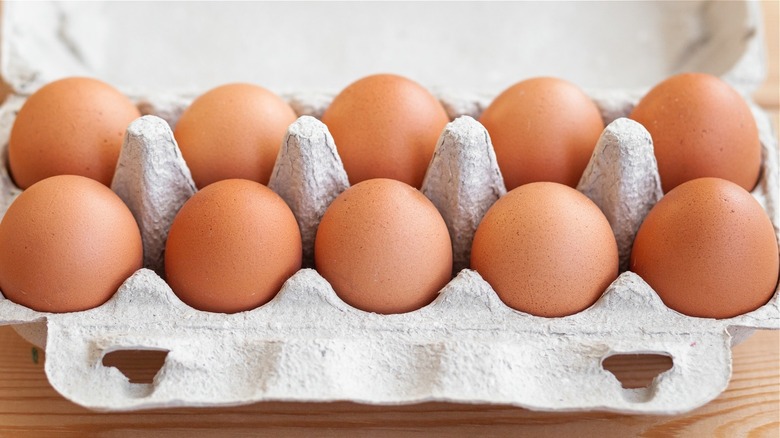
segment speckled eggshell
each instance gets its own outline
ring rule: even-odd
[[[235,313],[259,307],[273,298],[286,280],[301,268],[302,250],[301,236],[295,217],[285,202],[270,189],[254,181],[231,179],[211,184],[191,197],[183,206],[172,223],[166,245],[165,260],[166,279],[174,292],[182,301],[197,309],[219,313]]]
[[[703,177],[716,177],[729,180],[750,191],[755,187],[760,173],[761,149],[757,126],[751,110],[740,94],[716,76],[698,73],[687,73],[674,76],[658,84],[642,98],[629,117],[642,124],[651,134],[663,189],[666,193],[678,185],[690,180]]]
[[[508,190],[533,182],[548,181],[576,187],[589,161],[600,135],[605,127],[598,108],[592,100],[575,85],[557,78],[541,77],[519,82],[503,92],[485,109],[479,120],[485,127],[490,135],[498,163]]]
[[[23,190],[35,183],[51,176],[68,174],[85,176],[100,182],[107,186],[111,184],[127,125],[142,115],[132,101],[110,85],[91,78],[72,77],[56,81],[44,86],[30,96],[18,113],[11,132],[8,148],[10,170],[15,182]]]
[[[317,271],[332,285],[336,293],[349,305],[367,311],[385,314],[404,313],[416,310],[430,303],[451,278],[452,262],[452,248],[446,224],[435,207],[422,193],[405,183],[388,179],[371,179],[352,186],[335,199],[325,213],[318,229],[315,242],[315,263]]]
[[[449,120],[445,110],[438,100],[427,90],[415,82],[400,76],[388,74],[380,74],[363,78],[350,85],[335,98],[323,115],[322,120],[332,135],[351,184],[374,178],[389,178],[404,182],[414,187],[420,187],[440,134]]]
[[[631,255],[630,269],[641,277],[656,291],[667,306],[685,315],[708,318],[728,318],[754,310],[769,301],[777,286],[780,267],[777,239],[770,219],[755,199],[737,184],[718,178],[700,178],[681,184],[664,196],[650,212],[638,231]]]
[[[131,212],[117,195],[105,186],[89,178],[71,175],[61,175],[42,180],[21,193],[10,207],[0,223],[0,289],[5,297],[14,302],[38,311],[47,312],[71,312],[85,310],[99,306],[108,300],[125,280],[142,267],[142,244],[140,232]]]
[[[545,317],[560,317],[577,313],[591,306],[618,276],[618,251],[615,239],[607,219],[594,203],[580,192],[562,184],[547,182],[537,182],[518,187],[497,201],[486,214],[476,231],[471,252],[471,268],[477,271],[493,288],[504,303],[513,308],[533,315]]]
[[[217,87],[198,97],[183,113],[176,126],[174,135],[198,189],[214,182],[226,179],[247,179],[264,184],[268,183],[279,150],[287,129],[297,118],[290,105],[278,96],[263,88],[252,84],[238,83]]]

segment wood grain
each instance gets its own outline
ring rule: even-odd
[[[629,436],[780,437],[780,333],[764,331],[757,333],[733,350],[734,362],[733,375],[727,390],[712,402],[685,415],[675,416],[635,416],[596,412],[580,413],[541,413],[503,406],[430,403],[407,406],[379,407],[344,402],[330,403],[263,403],[229,408],[175,409],[113,414],[91,412],[65,400],[50,387],[43,370],[45,355],[22,339],[9,327],[0,327],[0,438],[63,436],[129,437],[134,436],[164,437],[219,436],[309,436],[340,437],[345,435],[396,436],[400,433],[412,436],[520,436],[525,435],[543,437],[576,436],[623,437]],[[778,32],[780,1],[764,1],[763,6],[769,66],[767,80],[754,96],[759,104],[771,111],[777,127],[780,102],[780,82],[778,70]],[[629,360],[618,361],[613,368],[627,386],[637,386],[668,364],[662,357],[636,364]],[[149,378],[159,360],[130,355],[113,357],[105,363],[130,369],[129,374],[139,382]]]
[[[773,109],[777,109],[780,104],[780,64],[778,61],[778,55],[780,52],[780,35],[778,29],[780,25],[780,1],[762,1],[762,9],[764,17],[764,38],[766,46],[767,64],[767,77],[765,82],[755,93],[754,98],[758,104],[766,108]]]

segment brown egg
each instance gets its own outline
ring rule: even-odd
[[[0,289],[5,297],[14,302],[38,311],[49,312],[74,312],[96,307],[108,300],[125,280],[142,267],[142,241],[138,227],[130,211],[118,196],[105,186],[89,178],[71,175],[63,175],[45,179],[29,187],[11,204],[0,225]]]
[[[595,204],[580,192],[561,184],[548,182],[539,182],[521,186],[508,193],[492,206],[479,225],[474,237],[471,256],[471,268],[477,271],[493,288],[504,303],[513,308],[533,315],[547,317],[560,317],[578,313],[594,304],[618,275],[618,255],[617,244],[607,219]]]
[[[631,270],[643,278],[658,294],[667,306],[686,315],[708,318],[728,318],[754,310],[769,301],[777,286],[780,267],[777,238],[771,221],[756,200],[746,191],[736,184],[719,178],[700,178],[681,184],[664,196],[649,213],[641,226],[635,239],[631,256]]]
[[[414,311],[432,302],[441,288],[450,280],[452,268],[452,248],[446,224],[434,205],[419,191],[404,183],[388,179],[373,179],[361,182],[343,192],[327,209],[318,228],[315,243],[315,262],[317,271],[332,285],[336,293],[349,305],[370,312],[388,314]]]
[[[485,126],[491,138],[507,190],[532,182],[547,181],[556,182],[573,187],[577,185],[589,161],[598,139],[605,127],[598,108],[590,98],[576,86],[561,79],[542,77],[525,80],[514,85],[500,94],[482,114],[479,121]]]
[[[46,85],[30,96],[18,113],[11,132],[8,148],[10,169],[15,182],[20,188],[25,189],[37,182],[51,176],[67,174],[80,175],[94,179],[107,186],[111,183],[126,129],[130,122],[141,116],[136,106],[125,96],[109,85],[95,79],[75,77],[59,80]]]
[[[420,187],[440,134],[449,120],[444,108],[432,94],[415,82],[397,75],[381,74],[366,77],[350,85],[335,98],[322,117],[322,122],[326,124],[333,137],[351,184],[374,178],[389,178],[404,182],[415,187]]]
[[[759,175],[761,160],[761,150],[756,123],[749,107],[742,97],[726,83],[714,76],[697,73],[688,73],[674,76],[660,83],[644,96],[629,117],[645,126],[652,138],[664,193],[687,181],[703,177],[717,177],[729,180],[750,191],[756,186]]]
[[[234,313],[253,309],[270,301],[281,288],[284,282],[301,268],[302,252],[301,236],[295,217],[281,197],[263,185],[247,180],[231,179],[213,183],[197,193],[184,204],[172,223],[166,245],[165,266],[167,281],[177,296],[188,305],[200,310],[222,313]]]
[[[241,178],[268,184],[277,155],[289,126],[295,121],[297,116],[290,106],[278,96],[259,86],[239,83],[224,85],[211,90],[196,99],[183,113],[176,126],[174,135],[198,189],[214,182],[226,179]]]

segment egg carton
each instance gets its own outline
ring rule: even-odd
[[[272,301],[256,309],[235,314],[219,314],[195,310],[179,300],[158,273],[163,273],[163,250],[168,229],[178,209],[196,190],[167,121],[149,114],[129,125],[111,188],[127,203],[139,223],[143,239],[145,268],[132,275],[106,304],[92,310],[62,314],[36,312],[0,297],[0,324],[13,324],[20,333],[46,349],[45,371],[53,387],[69,400],[95,410],[132,410],[158,407],[235,405],[263,401],[352,401],[375,404],[400,404],[434,401],[505,404],[546,411],[604,410],[627,413],[670,414],[688,411],[716,398],[726,387],[731,374],[731,343],[755,329],[780,329],[778,293],[764,306],[747,314],[723,320],[688,317],[667,308],[650,286],[632,272],[623,272],[591,308],[561,319],[536,317],[507,307],[477,272],[467,269],[473,233],[486,211],[506,191],[487,130],[470,115],[459,116],[442,131],[421,190],[440,210],[451,234],[457,274],[430,305],[408,314],[379,315],[349,307],[314,269],[304,268],[291,277]],[[639,124],[620,116],[606,126],[578,186],[607,215],[618,242],[621,266],[625,268],[634,236],[645,215],[662,195],[650,134]],[[290,205],[302,232],[305,266],[311,266],[317,225],[329,203],[350,184],[327,126],[305,114],[289,127],[268,185]],[[601,363],[613,354],[667,354],[675,364],[645,388],[626,389]],[[762,177],[753,193],[767,211],[778,231],[778,158],[776,142],[766,115],[756,110],[763,151]],[[106,353],[127,349],[167,351],[165,362],[151,384],[131,383],[118,369],[102,365]],[[24,99],[15,97],[0,111],[0,140],[6,140],[15,112]],[[4,160],[0,172],[3,206],[20,193],[9,178]],[[622,107],[629,111],[636,100],[627,93],[621,102],[612,101],[608,108]],[[318,95],[311,102],[327,100]]]
[[[731,346],[756,329],[780,329],[777,292],[765,306],[747,314],[724,320],[687,317],[665,307],[655,292],[636,275],[625,271],[589,310],[564,318],[539,318],[507,308],[476,272],[466,269],[473,231],[486,210],[505,190],[486,131],[476,120],[497,91],[522,78],[550,72],[587,86],[607,125],[578,188],[598,204],[614,228],[623,267],[639,222],[661,195],[650,138],[644,128],[624,118],[651,83],[675,71],[707,71],[720,75],[746,96],[761,83],[765,72],[759,2],[749,2],[581,3],[502,3],[486,8],[478,3],[415,3],[413,13],[396,5],[317,3],[301,8],[293,3],[222,5],[211,4],[10,2],[2,3],[2,74],[15,93],[0,109],[0,215],[19,193],[7,174],[7,141],[14,117],[26,97],[46,82],[65,76],[84,75],[102,77],[138,99],[144,117],[130,125],[112,187],[132,209],[142,231],[145,267],[129,278],[110,301],[93,310],[64,314],[37,313],[0,297],[0,325],[11,324],[23,336],[46,349],[45,371],[53,387],[71,401],[96,410],[129,410],[157,407],[237,405],[265,400],[314,401],[351,400],[375,405],[435,401],[505,404],[550,411],[604,410],[629,413],[672,414],[691,410],[715,398],[727,385],[731,370]],[[452,121],[442,134],[422,189],[443,214],[453,241],[456,275],[428,307],[404,315],[376,315],[345,305],[317,272],[306,267],[291,277],[271,302],[253,311],[227,315],[198,311],[181,302],[160,277],[165,235],[177,209],[196,191],[170,131],[192,97],[213,85],[238,80],[258,83],[276,91],[297,90],[302,83],[336,89],[361,76],[386,69],[410,76],[436,91]],[[331,137],[318,120],[334,93],[288,93],[285,97],[301,118],[289,128],[270,185],[293,209],[302,231],[306,266],[312,267],[312,240],[324,208],[349,185]],[[635,353],[669,354],[675,364],[646,388],[626,389],[601,365],[610,355]],[[755,109],[764,155],[761,181],[753,194],[769,213],[778,234],[778,148],[766,115]],[[117,369],[102,365],[106,353],[130,349],[167,350],[166,362],[150,384],[132,383]],[[340,47],[349,40],[349,49],[336,58],[322,47]]]

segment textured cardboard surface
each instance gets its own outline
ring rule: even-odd
[[[540,410],[604,409],[625,412],[674,413],[689,410],[716,397],[726,387],[730,374],[730,327],[780,328],[777,293],[769,304],[749,314],[727,320],[689,318],[666,308],[652,289],[633,273],[623,273],[592,308],[567,318],[539,318],[509,309],[475,271],[462,270],[441,292],[435,302],[419,311],[391,316],[363,312],[344,304],[317,271],[303,269],[289,280],[271,304],[230,316],[198,311],[182,303],[155,272],[144,268],[128,279],[111,301],[96,309],[70,314],[42,314],[0,299],[0,323],[29,323],[46,319],[47,374],[54,388],[75,402],[95,409],[120,410],[165,406],[226,405],[265,400],[352,400],[370,403],[408,403],[429,400],[505,403]],[[479,123],[465,115],[449,124],[443,132],[424,184],[424,192],[442,207],[462,262],[479,219],[504,189],[489,139]],[[618,219],[612,227],[629,242],[643,217],[635,212],[649,209],[658,195],[658,172],[637,173],[636,167],[654,170],[652,146],[644,128],[622,117],[607,126],[579,187]],[[271,183],[299,214],[299,221],[312,237],[323,208],[348,184],[327,127],[306,115],[290,126]],[[165,223],[176,205],[187,197],[193,186],[165,121],[147,115],[130,125],[114,186],[155,202],[130,203],[153,206],[140,215],[147,223]],[[599,364],[612,354],[641,352],[671,355],[675,365],[646,389],[627,390]],[[102,366],[102,356],[117,349],[157,349],[170,351],[153,384],[131,384],[118,370]],[[765,181],[777,174],[775,144],[766,145]],[[144,227],[144,242],[162,242],[165,227]],[[623,209],[633,201],[640,207],[627,214]],[[778,186],[763,195],[776,200]],[[757,191],[773,187],[763,180]]]
[[[663,195],[661,183],[650,134],[642,125],[627,118],[619,118],[608,125],[603,132],[597,144],[591,159],[582,176],[577,189],[594,201],[608,219],[617,240],[621,272],[628,269],[630,255],[634,238],[644,218]]]
[[[316,2],[304,4],[288,3],[150,3],[103,2],[86,5],[78,2],[6,2],[3,6],[3,74],[18,94],[28,94],[43,84],[64,76],[97,76],[134,95],[165,93],[195,95],[215,86],[232,81],[256,82],[278,93],[321,91],[338,91],[359,77],[378,72],[393,72],[410,77],[435,91],[462,96],[466,93],[496,93],[522,78],[543,75],[561,76],[587,89],[635,89],[648,87],[667,76],[682,71],[699,71],[725,76],[747,94],[762,82],[766,67],[756,18],[760,10],[758,2],[690,2],[496,2],[352,3]]]
[[[133,213],[142,235],[144,251],[144,266],[162,275],[164,271],[164,252],[167,235],[174,218],[181,207],[197,190],[168,124],[162,119],[152,116],[143,116],[129,125],[111,186],[112,190],[121,198]]]
[[[671,414],[690,410],[715,398],[727,385],[731,369],[730,348],[733,338],[756,328],[780,329],[778,293],[763,308],[728,320],[690,318],[667,309],[652,289],[633,273],[623,273],[592,308],[571,317],[547,319],[508,309],[475,271],[461,270],[428,307],[403,315],[377,315],[353,309],[341,301],[327,282],[314,271],[305,268],[292,277],[270,304],[231,316],[198,311],[182,303],[154,271],[143,268],[128,279],[108,303],[89,311],[66,314],[39,314],[0,297],[0,324],[18,324],[19,330],[47,348],[46,372],[52,385],[64,396],[87,407],[102,410],[123,410],[165,406],[233,405],[263,400],[327,401],[344,400],[381,404],[411,403],[430,400],[497,403],[554,411],[603,409],[622,412]],[[456,267],[465,266],[473,232],[487,208],[506,191],[485,129],[475,120],[493,95],[456,90],[439,95],[453,120],[442,133],[422,189],[442,213],[453,238]],[[128,131],[113,187],[131,208],[142,227],[147,268],[159,270],[161,251],[172,216],[195,189],[169,129],[191,97],[176,93],[147,95],[138,106],[151,115],[135,121]],[[608,124],[578,187],[604,210],[618,239],[623,261],[639,224],[660,195],[651,142],[644,128],[625,118],[642,92],[618,89],[591,93]],[[288,129],[269,185],[289,203],[301,227],[308,261],[318,221],[329,202],[349,185],[328,129],[315,119],[328,106],[332,93],[288,93],[287,98],[302,117]],[[658,377],[648,388],[626,390],[600,363],[614,353],[663,353],[673,357],[674,367]],[[131,384],[118,370],[102,366],[102,356],[117,349],[158,349],[170,352],[152,384]],[[764,151],[762,178],[754,193],[780,229],[777,145],[765,114],[756,111]],[[25,98],[16,96],[0,108],[0,205],[5,209],[19,192],[7,175],[5,146],[15,113]],[[756,39],[749,39],[735,64],[722,73],[738,86],[744,78],[747,90],[763,64],[753,51]],[[17,91],[27,91],[44,76],[20,75]],[[717,5],[701,13],[718,23],[729,18]],[[12,72],[26,72],[30,64],[13,64]],[[739,14],[730,25],[739,27]],[[708,43],[699,48],[706,54]]]
[[[321,122],[310,116],[302,116],[291,125],[279,153],[268,186],[283,198],[295,215],[301,232],[303,249],[303,267],[314,267],[314,241],[318,225],[327,208],[334,199],[349,186],[347,175],[337,151],[333,138]]]

